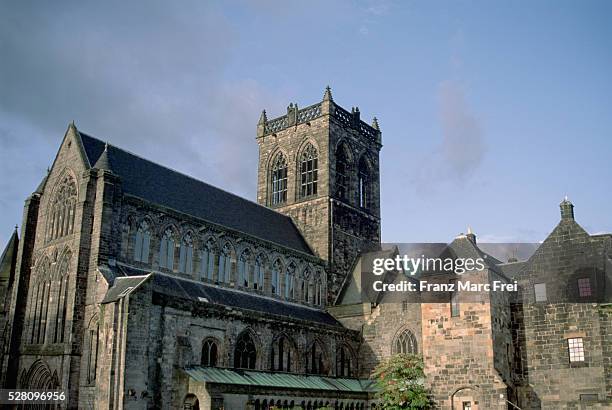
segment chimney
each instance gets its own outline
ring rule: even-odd
[[[573,209],[574,207],[572,203],[568,200],[567,195],[562,202],[560,204],[561,216],[561,220],[574,220],[574,213]]]
[[[471,241],[474,244],[476,244],[476,236],[472,231],[471,227],[468,226],[467,234],[466,235],[467,239]]]

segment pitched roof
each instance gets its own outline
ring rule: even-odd
[[[18,248],[18,242],[19,244],[17,229],[15,229],[6,246],[0,258],[0,284],[7,284],[10,286],[14,272]]]
[[[122,188],[125,193],[222,226],[305,253],[312,255],[311,251],[298,229],[289,217],[196,179],[145,159],[114,146],[108,145],[105,150],[105,143],[84,133],[79,132],[85,153],[91,165],[112,171],[121,178]]]
[[[186,299],[196,302],[241,309],[317,323],[330,326],[342,326],[330,314],[323,310],[275,299],[267,296],[250,293],[234,289],[177,277],[158,272],[151,272],[147,276],[142,276],[144,271],[137,269],[126,270],[113,267],[103,267],[107,269],[115,270],[116,280],[103,299],[103,303],[113,302],[132,292],[140,284],[147,280],[151,281],[154,292],[175,298]],[[125,277],[119,276],[127,271],[139,275]]]
[[[500,264],[498,266],[507,277],[513,279],[517,277],[530,263],[527,261],[518,261],[516,262],[512,262]]]

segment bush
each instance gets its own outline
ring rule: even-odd
[[[380,401],[378,408],[388,410],[411,409],[430,409],[432,404],[429,393],[425,388],[423,383],[425,378],[423,369],[424,365],[420,356],[409,354],[396,354],[381,362],[375,369],[371,376],[375,381],[380,390],[378,394]]]

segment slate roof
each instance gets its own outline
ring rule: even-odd
[[[131,292],[148,279],[148,275],[144,276],[126,277],[120,277],[116,279],[113,285],[107,292],[102,302],[103,304],[117,301]]]
[[[18,243],[19,243],[17,230],[15,229],[6,246],[0,258],[0,283],[6,283],[10,286],[14,272],[15,265],[18,248]]]
[[[529,263],[528,261],[520,261],[516,262],[505,263],[498,266],[506,276],[512,279],[516,278],[525,268]]]
[[[146,281],[151,281],[154,292],[176,298],[191,300],[196,302],[247,310],[266,314],[270,314],[327,325],[341,327],[340,323],[328,313],[323,310],[277,300],[270,297],[254,294],[210,284],[177,277],[158,272],[152,272],[145,276],[140,275],[136,277],[120,277],[121,273],[117,271],[117,278],[103,299],[103,303],[113,302],[123,297],[122,292],[130,293],[138,286]],[[114,267],[104,267],[100,270],[115,269]],[[143,272],[138,269],[132,272]],[[129,287],[135,288],[128,291]]]
[[[153,162],[111,145],[106,146],[104,142],[86,134],[79,132],[85,153],[91,166],[100,166],[110,170],[121,178],[122,188],[125,193],[222,226],[305,253],[312,255],[311,251],[301,234],[290,218],[270,209]]]

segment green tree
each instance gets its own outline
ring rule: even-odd
[[[371,377],[376,383],[379,389],[378,396],[380,400],[380,408],[387,410],[412,409],[415,410],[430,409],[432,404],[429,393],[425,388],[423,383],[425,378],[423,368],[424,366],[421,357],[413,354],[396,354],[381,362],[374,370]]]

